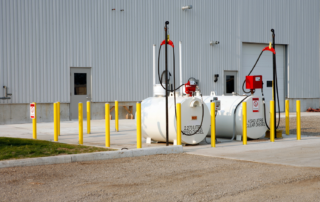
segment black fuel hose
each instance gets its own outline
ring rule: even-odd
[[[243,101],[249,97],[250,96],[246,96],[245,98],[240,101],[237,105],[234,110],[233,123],[233,138],[232,136],[231,140],[234,140],[235,136],[235,120],[236,112],[238,107]]]
[[[277,129],[278,129],[280,122],[280,106],[278,90],[277,72],[276,69],[276,60],[275,62],[275,78],[276,78],[274,82],[275,88],[276,89],[275,96],[277,100],[276,99],[275,105],[275,109],[277,106],[277,102],[278,104],[278,122],[276,128]],[[263,84],[262,86],[262,93],[263,99],[264,115],[265,123],[268,129],[270,130],[270,129],[267,123],[266,118],[266,114],[264,98],[263,91]],[[249,76],[252,72],[256,66],[261,56],[264,51],[262,50],[260,54],[253,67],[247,76]],[[242,86],[242,88],[243,92],[248,93],[250,93],[250,91],[248,92],[244,90],[244,85],[246,81],[245,79]]]
[[[162,77],[160,77],[160,54],[162,45],[161,47],[161,44],[159,48],[158,59],[158,74],[160,85],[163,86],[161,87],[167,91],[165,92],[173,92],[174,96],[175,118],[176,116],[176,98],[175,91],[181,88],[184,84],[181,85],[177,88],[175,88],[175,57],[174,46],[173,49],[173,78],[174,88],[170,90],[166,90],[166,89],[162,84]],[[191,134],[187,134],[182,131],[180,132],[184,135],[188,136],[192,136],[198,133],[198,132],[202,127],[204,116],[204,105],[203,101],[201,102],[202,106],[202,117],[201,122],[199,127],[195,132]],[[201,100],[202,98],[202,94],[200,94],[201,96]]]
[[[158,75],[160,84],[162,87],[162,88],[166,90],[167,92],[171,92],[175,91],[179,89],[184,85],[186,84],[184,84],[180,85],[176,90],[175,87],[174,88],[175,89],[167,90],[166,89],[162,84],[162,77],[160,77],[160,54],[162,45],[161,47],[161,44],[159,48],[158,59]],[[173,72],[174,86],[175,86],[175,58],[174,47],[173,49]],[[166,72],[165,69],[164,72]]]

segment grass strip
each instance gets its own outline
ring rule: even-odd
[[[16,159],[27,158],[42,157],[71,154],[86,153],[105,151],[115,151],[112,149],[102,148],[98,147],[94,147],[78,145],[73,145],[40,140],[16,138],[0,137],[0,160]]]

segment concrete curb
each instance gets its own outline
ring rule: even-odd
[[[131,157],[145,156],[149,155],[162,154],[168,154],[183,153],[183,146],[169,146],[167,147],[160,147],[146,148],[129,150],[113,151],[101,152],[89,153],[69,155],[57,156],[48,157],[30,158],[26,159],[12,160],[0,161],[0,168],[13,167],[20,166],[18,167],[27,166],[46,165],[53,164],[66,163],[86,161],[103,160],[120,158]]]

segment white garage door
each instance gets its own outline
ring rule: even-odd
[[[263,87],[265,98],[266,100],[267,110],[269,109],[270,101],[272,98],[272,87],[267,87],[267,83],[272,82],[273,78],[273,61],[272,52],[266,50],[262,55],[251,75],[262,75],[264,84]],[[260,53],[264,47],[268,46],[268,44],[249,44],[243,43],[243,50],[242,55],[243,53],[242,67],[244,71],[242,71],[241,86],[241,93],[242,91],[242,83],[246,75],[250,72],[258,57]],[[278,87],[280,106],[280,111],[283,112],[284,110],[284,82],[285,76],[284,72],[285,60],[285,46],[281,45],[276,45],[276,59],[278,82]],[[256,90],[256,95],[261,95],[261,90]]]

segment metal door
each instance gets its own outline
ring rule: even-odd
[[[70,119],[78,119],[78,103],[81,102],[83,103],[83,117],[86,118],[86,103],[87,101],[91,101],[91,68],[73,67],[71,67],[70,72],[70,77],[71,75],[70,82],[71,80],[70,91]]]
[[[233,92],[237,94],[237,72],[235,71],[225,71],[224,74],[224,94],[227,95],[231,95]]]

